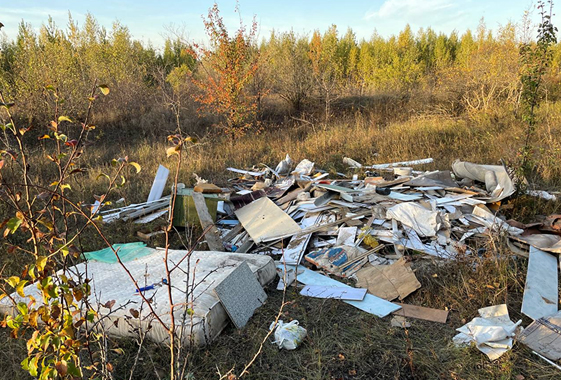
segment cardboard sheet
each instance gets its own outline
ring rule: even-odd
[[[395,315],[411,318],[413,318],[436,322],[442,323],[446,323],[449,311],[447,310],[442,310],[424,307],[408,304],[393,302],[397,305],[401,306],[401,309],[393,313]]]
[[[413,292],[421,287],[421,285],[409,265],[403,257],[396,262],[390,265],[374,266],[368,264],[360,270],[356,272],[357,282],[357,286],[367,288],[369,293],[389,301],[399,298],[401,300]]]

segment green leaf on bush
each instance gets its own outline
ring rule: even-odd
[[[6,225],[6,226],[12,234],[17,230],[22,223],[23,222],[22,219],[21,219],[17,217],[14,217],[10,219]]]
[[[17,305],[17,308],[20,313],[20,314],[25,315],[29,314],[28,313],[28,309],[27,304],[23,302],[19,302]]]

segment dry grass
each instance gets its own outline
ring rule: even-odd
[[[280,351],[271,344],[266,344],[264,351],[251,370],[248,379],[510,379],[520,375],[527,379],[559,379],[559,372],[541,361],[520,344],[497,361],[491,362],[475,348],[457,349],[450,343],[456,328],[475,317],[478,308],[507,302],[513,320],[523,318],[526,326],[529,321],[519,313],[527,262],[510,254],[501,238],[493,238],[479,244],[481,255],[444,264],[425,260],[413,254],[414,266],[423,287],[407,299],[408,303],[451,310],[447,325],[414,320],[408,331],[390,326],[389,318],[380,319],[335,300],[319,300],[301,297],[292,289],[289,294],[290,303],[283,318],[287,320],[298,319],[310,334],[303,345],[295,351]],[[223,185],[233,176],[224,170],[229,166],[242,168],[261,163],[273,166],[288,152],[295,161],[307,158],[316,162],[318,167],[333,172],[346,170],[341,159],[347,155],[364,164],[433,157],[436,161],[422,169],[448,169],[455,158],[483,163],[514,162],[524,128],[508,112],[499,120],[483,114],[476,119],[458,119],[435,115],[398,118],[389,121],[376,114],[363,112],[336,119],[326,125],[292,121],[285,125],[271,125],[258,134],[248,135],[233,143],[211,134],[202,137],[200,145],[188,149],[179,179],[188,184],[193,182],[192,172]],[[129,138],[116,139],[115,132],[100,135],[83,157],[89,172],[72,180],[72,198],[91,203],[94,195],[104,193],[104,179],[98,179],[99,172],[111,172],[110,159],[127,155],[143,167],[140,175],[128,174],[128,185],[111,195],[112,200],[125,197],[128,203],[146,200],[158,163],[171,167],[173,161],[166,158],[166,127],[150,136],[136,136],[128,130]],[[230,327],[210,346],[194,352],[188,365],[196,380],[217,378],[217,368],[224,374],[234,366],[238,373],[252,356],[281,304],[281,293],[271,288],[268,292],[270,298],[242,331]],[[538,184],[545,188],[556,188],[559,184],[561,152],[561,104],[549,104],[541,109],[542,126],[536,136]],[[10,379],[27,379],[18,366],[25,347],[9,339],[4,330],[0,336],[0,367]],[[560,204],[522,197],[513,201],[505,213],[524,222],[535,219],[536,215],[558,212]],[[149,344],[133,379],[154,379],[156,371],[165,377],[168,350]],[[116,378],[127,378],[136,344],[127,340],[115,340],[112,345],[125,349],[126,355],[112,354]],[[112,242],[136,241],[136,230],[146,227],[119,222],[103,228]],[[34,152],[32,164],[37,181],[48,177],[50,168],[42,165],[44,153],[39,146]],[[22,262],[2,251],[2,262],[9,264],[6,270],[18,271]],[[86,234],[81,242],[85,250],[99,249],[102,242]],[[177,236],[173,244],[180,246]]]

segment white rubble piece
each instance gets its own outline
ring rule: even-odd
[[[404,225],[413,229],[422,237],[434,237],[441,228],[445,222],[446,217],[437,211],[431,211],[416,203],[409,202],[395,205],[387,210],[386,217],[390,219],[394,219],[400,222]]]
[[[458,346],[462,346],[474,343],[479,350],[488,356],[490,360],[495,360],[511,349],[514,343],[514,337],[519,326],[522,322],[522,319],[515,323],[510,320],[506,304],[479,309],[480,317],[477,317],[465,325],[457,329],[459,333],[453,338],[453,342]]]

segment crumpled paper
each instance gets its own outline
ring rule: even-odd
[[[476,318],[456,330],[460,333],[453,338],[453,342],[458,346],[463,346],[475,343],[478,349],[489,357],[490,360],[495,360],[512,348],[514,342],[513,338],[516,334],[517,329],[522,322],[522,319],[515,323],[511,321],[508,312],[506,304],[491,306],[477,310],[481,316]]]

